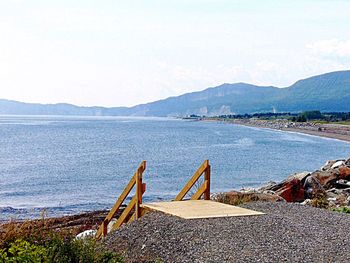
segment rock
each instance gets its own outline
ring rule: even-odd
[[[274,188],[277,184],[277,183],[273,181],[268,182],[266,185],[264,185],[260,188],[257,190],[261,192],[268,191],[274,191],[270,189]]]
[[[336,205],[342,206],[346,205],[346,201],[348,196],[348,194],[344,193],[339,195],[338,195],[336,199]]]
[[[330,161],[330,160],[326,162],[320,169],[321,170],[326,171],[324,170],[329,170],[331,167],[336,161]]]
[[[343,178],[350,177],[350,167],[346,166],[343,166],[339,168],[340,179],[341,178]]]
[[[350,158],[345,161],[345,165],[350,166]]]
[[[333,192],[327,192],[326,197],[327,195],[327,199],[330,198],[336,198],[337,196],[338,195]]]
[[[310,172],[304,171],[305,172],[297,173],[296,173],[292,175],[287,178],[287,181],[290,180],[296,179],[302,181],[304,181],[310,174]]]
[[[326,190],[326,193],[332,193],[337,194],[338,189],[334,188],[330,188],[332,189]]]
[[[256,189],[251,187],[246,187],[248,188],[243,188],[239,191],[241,192],[246,193],[252,193],[256,192]]]
[[[95,230],[88,230],[84,231],[80,233],[77,236],[76,234],[76,239],[84,239],[88,237],[93,237],[95,236],[97,231]]]
[[[305,192],[303,187],[301,181],[297,179],[293,179],[290,181],[285,182],[281,188],[276,191],[276,194],[282,197],[288,202],[299,202],[303,201],[305,196]]]
[[[324,189],[317,178],[313,176],[308,176],[305,181],[304,186],[305,192],[306,190],[306,196],[309,198],[313,198],[319,194],[321,193],[325,193],[325,191]]]
[[[288,178],[281,182],[277,184],[275,183],[271,183],[271,182],[266,186],[263,187],[259,189],[259,191],[263,191],[270,190],[276,192],[279,190],[285,185],[290,182],[294,180],[301,181],[299,182],[304,183],[305,178],[311,174],[308,172],[300,172],[302,173],[297,173],[289,176]]]
[[[331,169],[333,170],[323,171],[317,171],[312,173],[311,176],[315,177],[325,189],[329,188],[329,184],[334,181],[338,179],[339,175],[337,170]]]
[[[312,205],[312,200],[310,199],[306,199],[302,202],[300,203],[303,205]]]
[[[112,218],[107,227],[107,233],[111,232],[113,228],[114,223],[118,220],[114,218]]]
[[[337,180],[335,184],[338,188],[349,188],[350,186],[350,181],[342,179],[338,180]]]
[[[328,207],[336,207],[336,202],[331,200],[328,200]]]
[[[330,167],[333,169],[335,169],[346,164],[345,163],[343,160],[340,160],[336,162]]]
[[[276,193],[274,191],[270,190],[265,190],[261,193],[265,194],[276,195]]]

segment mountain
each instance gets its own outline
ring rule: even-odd
[[[0,99],[0,114],[61,115],[88,115],[97,116],[101,115],[124,116],[183,116],[192,114],[203,115],[238,114],[261,112],[298,112],[306,110],[317,110],[333,112],[338,111],[350,111],[350,70],[348,71],[339,71],[324,74],[297,81],[295,84],[285,88],[279,88],[271,86],[258,86],[244,83],[226,84],[196,92],[186,94],[132,107],[114,107],[110,108],[102,107],[81,107],[69,104],[43,104],[25,103]]]
[[[115,107],[111,108],[101,107],[82,107],[66,103],[50,104],[27,103],[15,101],[10,100],[0,99],[0,114],[3,115],[7,114],[12,115],[72,115],[93,116],[97,116],[120,115],[127,114],[128,108],[124,107]]]

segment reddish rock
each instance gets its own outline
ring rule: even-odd
[[[305,198],[305,193],[304,189],[300,180],[296,179],[292,179],[292,180],[285,182],[283,186],[279,189],[275,193],[282,197],[288,202],[300,202],[304,200]]]
[[[350,167],[344,166],[342,167],[340,167],[339,170],[340,178],[343,179],[349,176],[350,176]]]
[[[317,171],[311,174],[320,182],[320,184],[324,187],[331,182],[336,180],[339,178],[339,174],[337,170],[331,170],[327,171]]]
[[[275,192],[282,188],[285,185],[290,182],[294,180],[299,180],[302,184],[305,180],[310,174],[309,172],[300,172],[302,173],[297,173],[290,176],[278,184],[271,182],[267,185],[264,186],[259,189],[259,191],[266,191],[270,190]]]

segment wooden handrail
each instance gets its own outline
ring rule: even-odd
[[[204,196],[205,201],[210,199],[210,169],[209,160],[205,160],[188,182],[176,197],[174,201],[181,201],[186,195],[198,180],[204,172],[204,180],[203,184],[199,187],[195,194],[191,197],[192,200],[196,200],[200,199],[203,194]]]
[[[135,185],[136,183],[136,191],[134,196],[128,205],[120,216],[117,221],[112,227],[114,229],[118,228],[129,219],[128,217],[131,211],[135,208],[135,212],[131,217],[139,218],[142,214],[140,205],[142,204],[142,196],[146,189],[146,184],[142,183],[142,175],[146,168],[146,161],[142,161],[137,170],[123,191],[103,222],[100,226],[96,234],[96,238],[99,239],[102,237],[107,235],[107,227],[111,220],[119,210],[120,207],[123,203]]]
[[[142,175],[146,168],[146,161],[142,161],[140,165],[135,173],[104,220],[100,226],[96,234],[96,238],[99,239],[107,235],[108,229],[108,225],[117,212],[135,185],[136,185],[136,190],[135,194],[127,206],[112,227],[113,230],[118,229],[123,223],[130,222],[141,217],[147,211],[141,206],[142,202],[142,197],[146,189],[146,184],[142,182]],[[199,200],[202,196],[206,200],[210,200],[210,168],[209,160],[205,160],[177,196],[176,195],[175,201],[181,201],[204,173],[204,181],[191,198],[191,200]],[[130,213],[134,210],[133,214]]]

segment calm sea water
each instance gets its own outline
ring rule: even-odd
[[[141,161],[145,159],[148,165],[144,178],[147,185],[145,200],[168,200],[173,199],[204,159],[210,159],[212,167],[212,192],[258,186],[271,180],[278,181],[295,172],[318,169],[326,160],[350,156],[350,143],[300,134],[283,132],[219,123],[199,122],[160,118],[81,117],[64,117],[0,116],[0,219],[6,219],[10,217],[21,218],[37,216],[44,207],[49,216],[53,216],[97,209],[110,208],[117,198]]]

